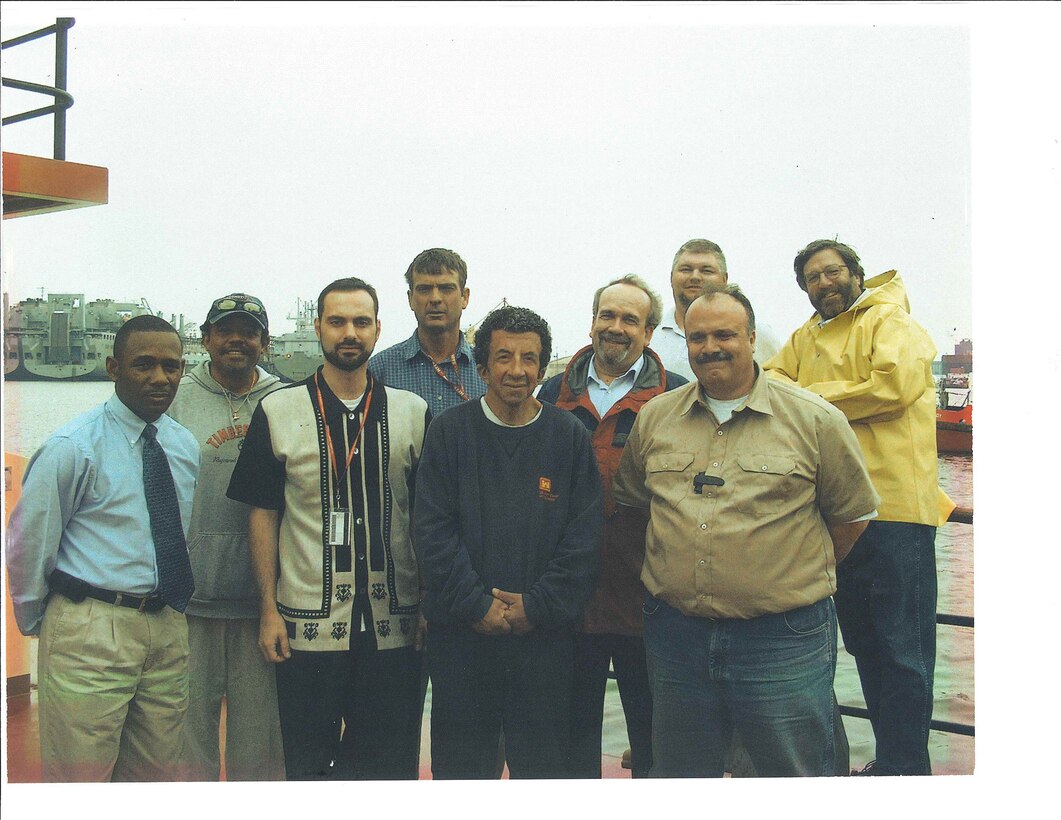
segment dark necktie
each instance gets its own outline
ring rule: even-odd
[[[179,612],[184,612],[194,590],[194,583],[175,489],[165,452],[157,441],[157,428],[149,423],[143,430],[143,474],[145,493],[160,580],[160,595],[166,603]]]

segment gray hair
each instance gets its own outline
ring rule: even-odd
[[[599,308],[600,298],[604,290],[615,285],[622,284],[631,285],[641,290],[648,295],[651,304],[649,314],[646,320],[646,327],[651,328],[658,326],[662,319],[663,306],[660,296],[648,285],[646,281],[636,274],[630,273],[618,278],[614,279],[596,290],[593,300],[593,316],[596,317]]]

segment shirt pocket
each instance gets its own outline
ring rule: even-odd
[[[692,480],[689,473],[696,454],[689,452],[670,452],[670,453],[648,456],[645,465],[647,488],[653,497],[662,499],[672,506],[677,506],[692,490]]]
[[[784,454],[749,453],[738,456],[737,461],[740,471],[735,477],[734,494],[737,508],[742,513],[758,517],[776,514],[793,495],[796,478],[796,461],[793,456]]]

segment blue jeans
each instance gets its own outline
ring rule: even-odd
[[[838,568],[835,601],[845,649],[854,656],[876,741],[876,773],[931,775],[928,740],[933,703],[937,587],[934,544],[935,528],[927,525],[873,520]]]
[[[653,699],[653,777],[721,777],[734,726],[738,731],[759,776],[825,776],[834,774],[834,732],[833,683],[836,659],[836,616],[831,598],[787,612],[744,620],[691,617],[647,594],[644,607],[644,633]]]

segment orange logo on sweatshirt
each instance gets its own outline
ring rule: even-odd
[[[551,479],[547,477],[540,477],[538,483],[539,497],[544,500],[552,502],[557,500],[558,496],[554,495],[551,491],[552,486]]]

